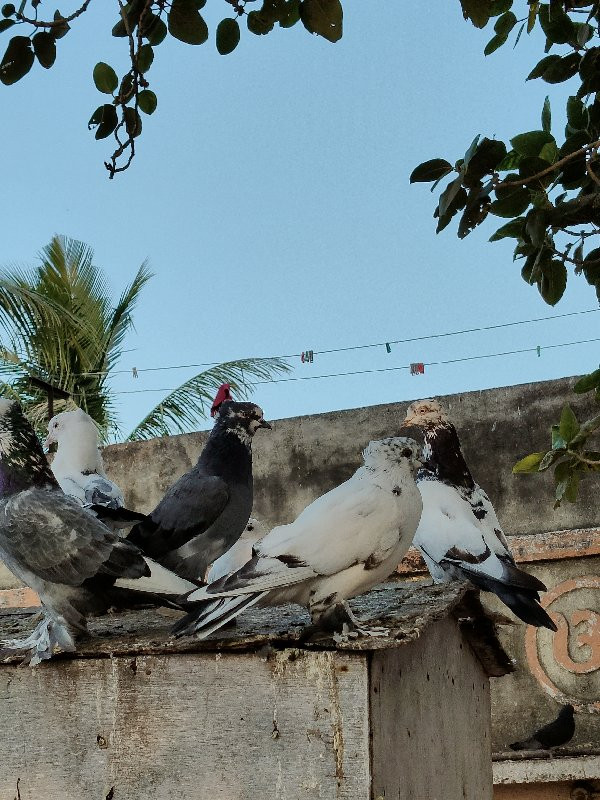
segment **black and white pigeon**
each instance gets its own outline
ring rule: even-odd
[[[436,400],[415,401],[409,406],[403,426],[417,426],[423,430],[425,442],[423,453],[425,463],[417,475],[417,483],[423,499],[423,511],[414,542],[421,552],[435,582],[467,579],[480,589],[495,593],[523,622],[556,631],[556,626],[539,602],[539,592],[547,589],[540,580],[517,567],[491,502],[485,492],[474,480],[464,459],[456,430]]]
[[[98,430],[92,418],[81,409],[58,413],[48,423],[48,435],[43,445],[48,448],[53,444],[57,444],[57,451],[51,463],[51,469],[62,490],[101,519],[112,529],[129,528],[136,522],[144,519],[145,515],[126,509],[123,495],[119,487],[107,477],[98,443]]]
[[[57,647],[64,651],[74,651],[78,637],[87,632],[86,616],[102,612],[111,607],[127,606],[150,600],[171,605],[177,597],[190,591],[194,585],[146,558],[138,548],[109,529],[60,488],[49,466],[39,441],[16,401],[2,398],[0,402],[0,558],[11,572],[39,595],[42,605],[43,619],[28,639],[3,642],[0,651],[0,659],[16,652],[24,655],[33,664],[52,657]]]
[[[573,738],[575,731],[574,706],[570,704],[566,704],[562,708],[557,717],[554,721],[538,729],[529,739],[513,743],[508,746],[514,751],[524,750],[548,750],[565,745]]]
[[[131,531],[127,538],[141,547],[144,552],[178,574],[194,580],[203,578],[209,565],[226,552],[241,536],[249,519],[253,503],[252,443],[256,430],[271,427],[264,419],[261,407],[249,402],[236,402],[227,400],[220,405],[214,426],[196,465],[171,486],[155,509]]]
[[[347,635],[385,635],[385,630],[369,628],[355,620],[346,600],[367,591],[392,574],[411,543],[421,514],[421,497],[414,480],[415,471],[420,466],[419,447],[414,440],[400,437],[370,442],[363,454],[364,463],[351,478],[311,503],[292,523],[274,528],[254,546],[253,556],[241,569],[189,594],[186,600],[201,603],[200,608],[191,612],[173,628],[175,635],[195,635],[204,638],[224,625],[245,609],[255,605],[268,606],[295,603],[305,606],[311,615],[313,629],[323,629]]]

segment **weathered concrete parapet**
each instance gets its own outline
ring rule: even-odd
[[[114,798],[128,800],[237,800],[276,799],[371,800],[380,796],[402,800],[438,800],[442,798],[492,800],[489,673],[504,674],[511,666],[470,591],[463,585],[428,588],[412,586],[376,590],[353,604],[356,612],[390,628],[391,638],[363,640],[342,646],[326,643],[298,647],[297,626],[307,619],[292,607],[250,612],[240,617],[238,629],[219,632],[219,640],[167,642],[165,618],[150,611],[101,618],[94,623],[98,637],[83,643],[78,655],[27,669],[9,664],[0,665],[0,797],[14,798],[18,779],[22,799],[71,800]],[[0,616],[0,636],[14,635],[24,622]],[[471,621],[464,633],[457,618],[467,614]]]

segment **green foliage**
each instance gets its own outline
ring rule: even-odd
[[[586,448],[587,440],[600,430],[600,414],[580,425],[571,407],[567,403],[563,409],[559,424],[552,426],[551,449],[544,453],[540,452],[530,454],[519,461],[513,467],[513,473],[520,474],[543,472],[553,466],[555,490],[555,508],[559,507],[564,500],[574,504],[577,499],[580,481],[591,474],[600,472],[600,453]],[[576,391],[586,391],[600,387],[600,369],[591,375],[585,376],[574,386]]]
[[[491,215],[507,220],[489,239],[493,242],[509,238],[515,240],[514,260],[521,261],[521,275],[528,284],[536,287],[544,301],[553,306],[563,297],[570,274],[582,275],[600,300],[600,247],[595,246],[600,227],[600,3],[583,0],[568,3],[561,0],[460,0],[464,17],[480,30],[493,23],[493,35],[483,50],[488,57],[507,42],[519,43],[525,30],[528,35],[539,27],[545,38],[545,50],[525,80],[542,80],[551,86],[571,82],[565,95],[567,123],[563,133],[552,129],[551,98],[547,97],[541,110],[541,127],[512,135],[507,146],[503,141],[476,137],[462,159],[432,158],[414,169],[409,180],[437,183],[447,176],[447,184],[442,186],[434,216],[437,220],[436,233],[447,227],[454,218],[458,218],[457,236],[464,237]],[[556,506],[564,500],[575,503],[581,478],[600,470],[600,453],[585,449],[588,438],[600,428],[600,415],[580,424],[568,404],[553,429],[551,450],[527,455],[514,466],[516,474],[554,470]],[[594,391],[600,401],[600,369],[576,382],[575,392]]]
[[[120,78],[112,66],[100,61],[93,70],[93,81],[98,91],[112,97],[111,101],[99,106],[89,118],[88,128],[95,131],[95,139],[104,139],[113,135],[117,147],[105,164],[111,178],[128,168],[135,154],[134,139],[142,133],[142,123],[139,111],[152,115],[158,106],[156,94],[151,89],[147,74],[155,58],[155,50],[169,35],[187,45],[201,46],[211,38],[209,28],[201,12],[208,0],[130,0],[126,2],[112,0],[116,20],[111,29],[113,37],[125,39],[123,53],[128,62]],[[240,21],[245,16],[247,30],[254,35],[267,35],[277,26],[282,29],[290,28],[301,20],[306,30],[336,43],[343,34],[343,10],[340,0],[209,0],[213,5],[225,3],[230,14],[233,7],[236,16],[222,19],[215,30],[215,44],[220,55],[230,55],[239,44],[242,34]],[[20,34],[10,37],[0,63],[0,82],[8,86],[19,81],[31,70],[36,60],[46,70],[54,65],[57,55],[56,43],[70,31],[70,23],[76,22],[86,11],[91,0],[79,0],[80,6],[66,17],[57,10],[51,19],[42,19],[37,11],[42,0],[21,0],[18,7],[9,2],[1,6],[0,35],[17,25]],[[258,7],[246,9],[247,4],[254,4]]]
[[[43,435],[47,423],[48,389],[52,387],[54,395],[54,412],[79,406],[92,416],[106,438],[111,430],[118,431],[109,379],[121,359],[124,338],[133,326],[133,313],[144,287],[153,276],[145,263],[140,267],[131,283],[114,302],[102,271],[93,265],[93,250],[84,243],[56,235],[40,254],[40,265],[32,269],[9,269],[0,276],[0,322],[6,333],[0,351],[0,377],[19,397],[39,433]],[[216,390],[221,383],[230,382],[237,398],[246,398],[252,392],[252,380],[265,380],[290,369],[282,359],[248,359],[216,366],[188,380],[152,410],[130,436],[137,439],[194,429],[209,409]]]

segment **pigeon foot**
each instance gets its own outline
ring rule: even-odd
[[[66,628],[53,620],[45,616],[28,637],[21,639],[9,639],[0,643],[0,661],[10,656],[24,654],[22,665],[35,666],[45,660],[50,660],[58,649],[64,652],[71,652],[75,650],[75,642]]]

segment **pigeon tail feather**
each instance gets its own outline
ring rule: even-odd
[[[251,607],[268,595],[267,591],[250,594],[221,598],[203,605],[200,609],[191,612],[175,624],[171,633],[177,637],[194,634],[201,639],[207,638],[210,634],[218,630],[236,617],[244,610]]]
[[[553,631],[558,629],[548,614],[539,603],[539,597],[535,591],[529,591],[515,587],[508,586],[495,579],[477,572],[468,570],[463,567],[462,571],[467,579],[471,581],[477,588],[496,594],[503,603],[520,619],[526,623],[538,627],[545,627]]]

